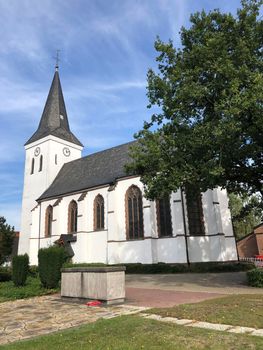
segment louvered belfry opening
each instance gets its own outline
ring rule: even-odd
[[[158,236],[161,237],[172,236],[172,226],[171,215],[170,200],[170,196],[168,195],[163,196],[163,197],[156,200],[156,212],[157,218]]]
[[[142,238],[144,237],[143,222],[143,217],[142,198],[142,194],[140,190],[137,186],[133,185],[127,190],[126,195],[126,231],[127,239],[131,239],[129,240]]]
[[[204,235],[205,233],[204,219],[202,203],[202,196],[200,191],[192,189],[190,186],[186,186],[185,189],[186,201],[187,211],[188,221],[189,235],[197,236]]]

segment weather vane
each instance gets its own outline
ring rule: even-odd
[[[58,71],[59,65],[59,60],[60,62],[59,56],[60,50],[56,50],[56,57],[54,57],[56,61],[56,66],[55,67],[56,71]]]

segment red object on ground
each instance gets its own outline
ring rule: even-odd
[[[98,306],[102,304],[100,301],[96,300],[88,302],[85,304],[90,307],[93,306]]]

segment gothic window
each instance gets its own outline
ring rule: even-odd
[[[77,203],[73,200],[72,200],[69,205],[68,210],[68,233],[73,233],[77,232],[77,220],[78,212]]]
[[[50,205],[49,205],[46,210],[45,223],[45,237],[50,237],[52,234],[52,228],[53,212],[53,207]]]
[[[34,166],[35,162],[34,158],[32,158],[31,165],[31,174],[35,173],[34,172]]]
[[[202,204],[202,197],[200,192],[198,191],[193,191],[190,187],[186,187],[185,190],[186,199],[187,211],[188,220],[189,234],[192,235],[196,236],[205,234],[204,220]]]
[[[94,230],[99,230],[104,229],[104,200],[103,198],[99,193],[94,200]]]
[[[126,194],[126,231],[127,239],[136,239],[143,238],[144,234],[143,229],[143,217],[142,198],[142,194],[140,190],[137,186],[132,185],[127,191]]]
[[[170,196],[168,195],[161,198],[156,201],[157,225],[158,227],[158,233],[159,237],[170,236],[172,236],[172,224],[171,219],[170,200]]]
[[[43,167],[43,157],[41,154],[39,162],[39,172],[41,172]]]

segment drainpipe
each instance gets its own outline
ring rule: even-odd
[[[41,226],[41,201],[40,203],[39,206],[40,204],[39,213],[39,227],[38,242],[38,252],[40,248],[40,240]]]
[[[184,230],[185,236],[184,234],[185,239],[186,253],[187,262],[188,266],[190,265],[189,254],[188,248],[187,233],[186,227],[185,212],[184,199],[182,187],[181,189],[180,187],[181,195],[182,210],[183,216],[183,220]]]

